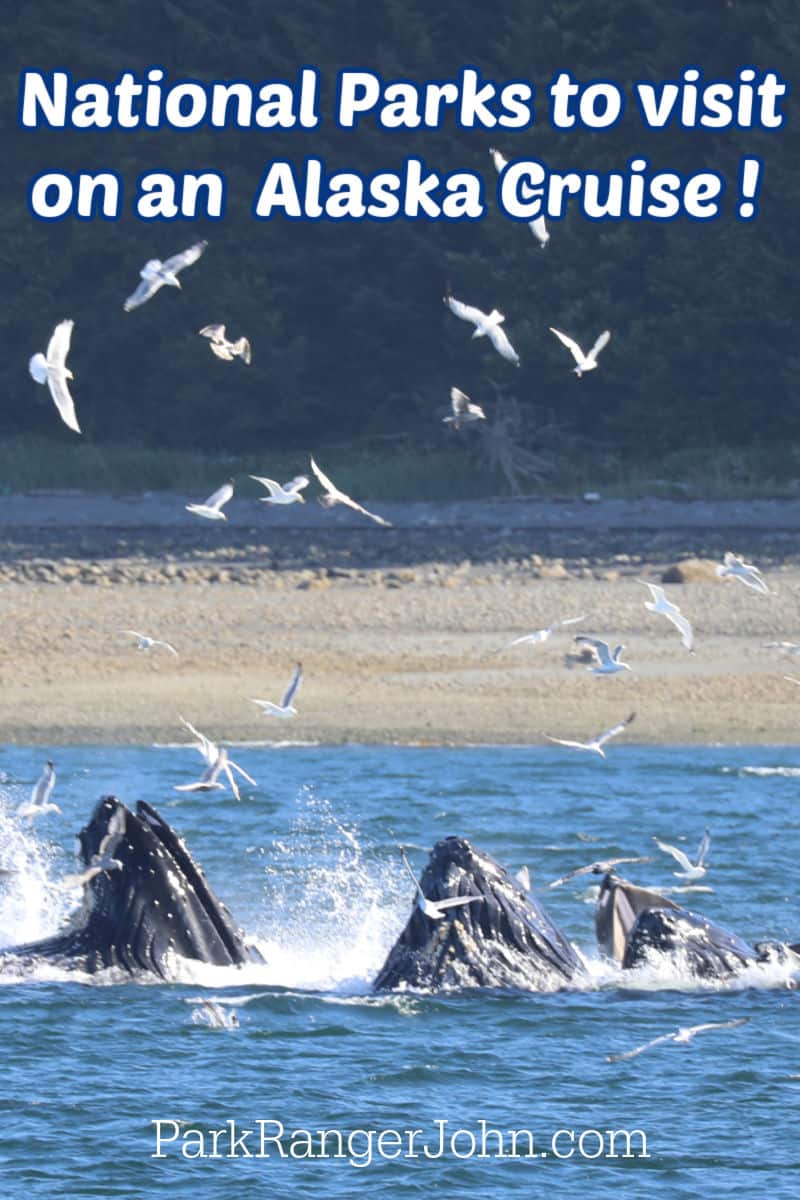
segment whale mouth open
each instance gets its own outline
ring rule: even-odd
[[[435,844],[419,883],[426,898],[437,902],[458,896],[478,896],[482,899],[448,910],[442,920],[432,920],[416,906],[398,940],[393,946],[373,985],[376,990],[403,988],[428,989],[485,987],[553,992],[585,977],[585,968],[576,951],[534,900],[530,899],[508,872],[487,854],[474,848],[466,839],[451,836]]]
[[[632,884],[611,872],[604,877],[598,898],[596,912],[596,934],[600,950],[626,970],[652,962],[657,955],[673,956],[692,975],[702,979],[731,979],[750,966],[776,960],[800,964],[799,947],[778,942],[761,942],[752,946],[732,932],[654,892]]]
[[[226,908],[214,894],[180,838],[153,807],[141,800],[133,813],[112,796],[100,799],[90,820],[79,836],[83,862],[88,866],[108,833],[110,823],[124,813],[124,832],[113,853],[121,868],[99,872],[85,885],[84,902],[64,930],[49,939],[5,949],[2,956],[13,956],[16,961],[50,960],[91,972],[116,966],[131,974],[145,972],[169,979],[179,957],[222,966],[249,962],[252,956]]]

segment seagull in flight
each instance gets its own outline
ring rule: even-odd
[[[310,460],[311,469],[319,482],[326,492],[318,498],[323,507],[328,508],[340,503],[368,517],[377,523],[387,527],[391,527],[391,522],[365,508],[335,486],[330,479],[318,466],[312,456]]]
[[[229,341],[226,337],[224,324],[212,324],[204,327],[198,331],[199,335],[209,338],[209,348],[217,357],[225,361],[232,361],[239,356],[246,365],[250,365],[252,359],[250,341],[245,337],[241,337],[235,342]]]
[[[41,775],[32,790],[29,801],[20,805],[17,811],[18,816],[31,819],[36,816],[52,812],[60,813],[62,809],[50,800],[56,781],[56,775],[52,761],[48,760],[45,764]]]
[[[635,719],[635,713],[631,713],[628,717],[611,728],[585,742],[574,741],[557,738],[545,733],[544,735],[549,741],[575,750],[593,752],[604,758],[606,757],[603,747],[608,741],[622,733]]]
[[[501,647],[501,651],[522,644],[540,644],[548,640],[557,629],[577,623],[586,619],[585,614],[578,617],[561,620],[553,623],[551,626],[543,628],[517,638],[503,647]]]
[[[575,869],[549,884],[549,888],[556,888],[573,879],[588,874],[607,874],[616,866],[624,864],[646,863],[653,861],[648,857],[637,856],[639,857],[619,857],[607,860],[598,861]]]
[[[64,882],[67,886],[82,887],[89,883],[94,877],[104,871],[120,870],[124,867],[121,861],[113,856],[125,833],[126,817],[125,811],[122,807],[115,809],[109,821],[107,831],[100,843],[97,853],[92,856],[88,867],[82,874],[65,876]]]
[[[770,590],[763,578],[760,570],[755,565],[745,563],[742,558],[735,555],[730,552],[725,552],[723,564],[716,565],[716,574],[723,578],[730,577],[738,579],[746,586],[765,594],[770,594]]]
[[[655,837],[653,839],[661,851],[672,856],[683,869],[681,872],[672,872],[675,877],[689,882],[693,882],[703,877],[708,872],[704,862],[711,844],[710,830],[706,829],[699,845],[695,862],[691,862],[685,852],[680,849],[662,841]]]
[[[231,759],[227,751],[223,755],[220,747],[180,716],[181,722],[197,740],[193,747],[201,754],[211,772],[210,781],[216,783],[219,774],[223,771],[226,776],[233,795],[238,801],[241,797],[237,784],[233,776],[234,771],[253,786],[257,786],[256,781],[238,764]],[[190,785],[182,787],[178,790],[209,790]],[[221,757],[223,761],[216,767]],[[216,768],[216,774],[212,773]]]
[[[616,1062],[631,1059],[657,1045],[669,1042],[686,1045],[690,1043],[698,1033],[711,1030],[737,1027],[747,1023],[750,1018],[740,1018],[724,1022],[706,1023],[691,1027],[682,1027],[677,1030],[658,1037],[630,1051],[618,1054],[606,1056],[606,1062]]]
[[[300,492],[309,485],[309,477],[305,475],[297,476],[283,486],[269,478],[250,475],[249,477],[268,489],[269,495],[260,497],[261,501],[269,504],[288,505],[299,502],[304,503],[305,499]]]
[[[251,699],[252,702],[262,706],[262,714],[282,718],[290,718],[297,715],[297,711],[292,705],[292,701],[299,686],[302,678],[302,663],[297,663],[290,683],[279,706],[270,701],[258,699]]]
[[[529,868],[524,864],[514,875],[514,879],[520,886],[525,893],[529,893],[531,886],[531,878]]]
[[[225,1011],[218,1002],[208,999],[204,999],[199,1002],[199,1006],[192,1011],[192,1021],[197,1024],[203,1023],[212,1028],[221,1028],[234,1029],[239,1027],[239,1020],[235,1010]]]
[[[416,905],[425,916],[432,920],[439,920],[444,918],[446,911],[451,908],[460,907],[470,903],[484,899],[482,895],[452,897],[437,901],[426,898],[407,859],[404,848],[400,846],[400,854],[405,867],[414,884],[416,891]]]
[[[29,361],[29,372],[33,379],[40,384],[47,384],[52,398],[64,423],[75,432],[80,434],[81,430],[76,415],[73,399],[69,390],[68,381],[74,378],[72,372],[66,366],[66,357],[69,352],[74,320],[62,320],[55,328],[48,343],[46,355],[40,352],[33,355]]]
[[[219,776],[224,773],[226,777],[232,793],[236,800],[240,800],[240,793],[231,769],[233,765],[229,759],[227,750],[222,746],[218,751],[216,757],[208,765],[200,780],[189,784],[179,785],[174,785],[174,790],[185,792],[224,790],[226,784],[219,781]],[[252,783],[256,782],[237,767],[240,773]]]
[[[533,235],[539,243],[541,248],[545,248],[550,239],[550,235],[546,227],[545,219],[542,215],[527,223]],[[498,174],[501,174],[507,165],[507,161],[503,155],[495,149],[490,149],[489,153],[492,158],[493,162]]]
[[[501,326],[505,319],[504,315],[494,308],[488,315],[479,309],[465,304],[448,294],[444,298],[444,302],[455,316],[465,321],[471,322],[475,327],[472,335],[473,339],[487,336],[498,353],[515,366],[520,366],[520,359]]]
[[[629,664],[621,662],[621,655],[625,645],[619,644],[610,652],[608,643],[601,640],[583,635],[575,635],[574,642],[586,646],[593,650],[596,659],[595,664],[587,668],[595,675],[611,675],[624,670],[631,670]]]
[[[452,414],[443,418],[443,423],[452,423],[456,431],[460,430],[463,424],[468,424],[480,420],[486,420],[485,414],[481,406],[471,402],[469,397],[458,388],[452,387],[450,391],[450,396],[452,407]]]
[[[234,493],[233,479],[231,479],[216,491],[203,504],[190,504],[185,506],[186,510],[204,518],[212,520],[227,520],[227,515],[221,511],[223,506],[231,499]]]
[[[164,285],[180,288],[181,284],[177,277],[178,273],[199,259],[208,245],[207,241],[203,240],[194,244],[184,251],[169,258],[163,262],[157,259],[149,260],[140,271],[141,282],[136,289],[126,300],[123,307],[127,312],[147,302]]]
[[[645,608],[651,612],[665,616],[680,632],[682,644],[689,652],[693,654],[693,632],[690,622],[681,612],[679,607],[667,599],[663,588],[648,581],[636,580],[651,590],[651,601],[644,601]]]
[[[762,648],[769,648],[778,649],[782,652],[788,655],[795,655],[800,654],[800,644],[788,641],[772,641],[767,643],[762,644]]]
[[[598,366],[597,357],[610,340],[611,333],[607,330],[600,334],[589,353],[585,355],[580,346],[571,338],[553,327],[549,327],[551,331],[571,353],[576,363],[574,370],[577,376],[581,377],[583,373],[593,370]]]
[[[119,632],[136,638],[138,642],[137,649],[146,651],[154,647],[163,647],[177,657],[179,652],[169,643],[165,641],[152,638],[144,634],[128,629],[124,629]]]

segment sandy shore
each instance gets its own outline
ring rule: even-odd
[[[543,525],[538,507],[524,524],[522,501],[512,521],[481,520],[479,511],[437,522],[435,510],[390,531],[339,521],[327,527],[303,513],[303,523],[265,524],[263,510],[220,530],[202,523],[158,521],[142,502],[134,520],[114,519],[114,501],[35,497],[39,520],[30,520],[31,506],[0,500],[4,547],[0,571],[0,608],[4,638],[0,716],[5,741],[45,744],[182,740],[179,713],[216,738],[231,740],[280,739],[422,743],[541,742],[543,731],[566,737],[588,737],[635,710],[627,741],[795,743],[800,690],[781,677],[800,673],[800,658],[761,648],[765,641],[800,637],[800,565],[793,555],[795,511],[764,512],[760,524],[743,505],[737,521],[709,505],[695,526],[668,504],[660,524],[647,524],[633,505],[626,513],[592,504],[588,531],[577,520],[589,506],[551,505],[554,521]],[[721,554],[724,548],[760,553],[774,595],[763,596],[732,581],[677,584],[669,592],[696,627],[697,653],[688,655],[673,627],[643,609],[646,592],[636,577],[658,580],[667,563],[693,553]],[[540,626],[586,613],[581,630],[624,643],[632,671],[611,679],[595,679],[580,665],[567,666],[572,630],[556,634],[544,645],[500,650],[513,638]],[[264,719],[249,697],[279,698],[297,659],[306,671],[294,721]],[[180,655],[138,651],[119,630],[133,628],[174,643]]]

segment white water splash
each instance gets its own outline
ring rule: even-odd
[[[54,879],[54,867],[61,850],[47,840],[46,824],[39,826],[16,816],[16,809],[28,793],[15,795],[13,789],[1,788],[0,793],[0,865],[11,873],[0,881],[0,945],[17,944],[38,939],[56,931],[75,901],[75,896]]]
[[[288,836],[274,842],[268,851],[263,914],[255,927],[256,944],[268,964],[265,975],[275,985],[308,989],[366,992],[409,915],[411,898],[406,880],[393,862],[377,856],[354,824],[340,820],[330,802],[304,787],[299,798],[299,812]]]
[[[725,774],[735,774],[741,776],[747,776],[766,777],[777,776],[791,778],[800,777],[800,767],[782,766],[743,766],[741,767],[722,767],[721,772]]]

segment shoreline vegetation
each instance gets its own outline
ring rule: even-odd
[[[518,447],[511,436],[506,446],[494,446],[481,429],[419,442],[412,433],[380,436],[359,441],[252,454],[156,449],[144,446],[70,442],[25,435],[0,439],[0,495],[43,490],[72,490],[113,494],[210,488],[216,478],[236,477],[241,494],[256,498],[264,490],[246,477],[266,472],[280,480],[307,469],[309,454],[314,453],[343,487],[373,501],[442,502],[472,499],[501,499],[517,495],[547,499],[598,493],[605,498],[636,499],[642,497],[714,500],[742,500],[762,498],[800,498],[800,448],[791,442],[745,448],[716,446],[644,457],[640,452],[626,455],[613,448],[581,443],[549,434],[534,450]]]

